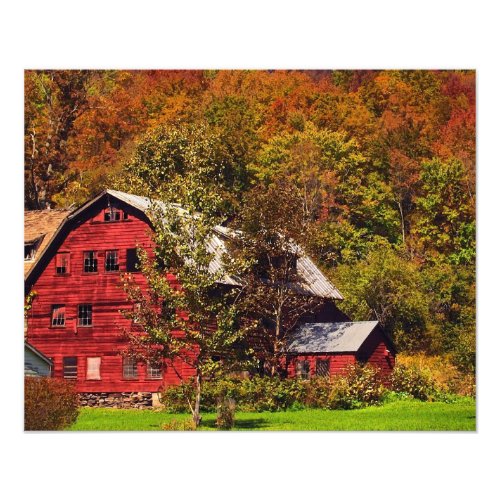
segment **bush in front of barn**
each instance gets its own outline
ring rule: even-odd
[[[239,411],[276,411],[285,410],[301,402],[305,393],[304,383],[300,380],[292,379],[282,380],[276,377],[255,377],[247,379],[231,378],[225,378],[204,382],[201,404],[202,411],[211,412],[216,412],[221,399],[231,399],[235,401]],[[194,387],[191,381],[186,381],[177,386],[168,387],[164,390],[161,399],[166,411],[174,413],[183,413],[189,411],[188,401],[194,395]]]
[[[393,391],[402,395],[408,395],[416,399],[423,401],[433,401],[438,399],[440,393],[437,384],[430,371],[427,369],[409,365],[397,364],[392,372],[390,384]]]
[[[61,430],[71,425],[77,420],[79,409],[78,395],[75,391],[73,383],[63,380],[44,377],[25,377],[24,391],[25,413],[25,430],[31,431],[38,430]]]
[[[319,377],[310,380],[290,379],[280,379],[276,377],[256,377],[244,379],[231,378],[209,381],[204,384],[201,406],[203,411],[216,412],[221,400],[228,399],[234,400],[239,411],[280,411],[307,407],[329,409],[350,409],[379,404],[387,391],[383,384],[378,370],[370,365],[352,365],[341,375],[337,375],[331,379]],[[163,393],[162,401],[167,412],[178,413],[188,412],[189,408],[186,397],[193,394],[193,383],[185,382],[177,386],[168,387]]]
[[[384,385],[380,372],[377,368],[370,365],[353,364],[346,368],[342,374],[336,375],[330,379],[322,377],[313,379],[307,383],[304,404],[306,407],[329,409],[354,409],[379,404],[382,402],[387,390]]]

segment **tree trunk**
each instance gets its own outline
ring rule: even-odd
[[[281,324],[279,314],[276,318],[275,333],[273,345],[272,361],[271,370],[271,376],[274,377],[277,372],[277,366],[279,362],[278,358],[279,354],[279,344],[281,329]]]
[[[202,383],[202,378],[201,374],[199,370],[197,370],[196,379],[196,390],[195,403],[194,408],[192,413],[194,425],[197,428],[201,422],[202,418],[200,414],[201,393]]]
[[[404,215],[403,211],[402,202],[397,202],[401,218],[401,226],[402,236],[402,240],[403,246],[405,243],[405,230]]]

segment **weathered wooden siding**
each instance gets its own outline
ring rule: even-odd
[[[54,377],[63,377],[63,357],[77,357],[77,391],[82,392],[104,392],[157,391],[161,385],[178,383],[179,379],[171,366],[164,369],[163,379],[146,379],[146,366],[138,364],[138,379],[129,380],[123,379],[121,351],[126,347],[122,337],[123,329],[131,329],[131,320],[124,317],[119,311],[134,307],[128,301],[121,283],[120,272],[125,271],[126,259],[126,250],[138,246],[151,249],[150,228],[146,220],[130,214],[127,220],[104,222],[104,208],[96,207],[85,220],[72,229],[59,247],[57,252],[70,252],[70,268],[68,274],[56,275],[56,258],[54,254],[33,286],[37,294],[28,318],[28,340],[54,362]],[[87,357],[101,357],[100,380],[86,380]],[[77,326],[78,304],[92,304],[92,326]],[[65,304],[66,318],[64,327],[51,327],[52,304]],[[106,250],[118,250],[120,271],[106,272],[104,268]],[[84,251],[97,251],[98,273],[84,273]],[[178,370],[183,377],[192,376],[190,367],[178,365]],[[145,286],[145,280],[140,273],[134,273],[137,283]]]
[[[395,354],[394,349],[380,330],[378,327],[365,341],[357,354],[357,359],[362,362],[367,362],[379,368],[383,376],[386,377],[390,376],[394,367],[395,359]]]
[[[350,365],[356,363],[356,358],[354,354],[350,353],[341,353],[337,354],[320,354],[298,355],[289,355],[287,358],[287,375],[290,377],[296,377],[296,365],[297,361],[309,361],[310,365],[310,376],[312,377],[316,375],[316,361],[320,359],[330,359],[330,375],[340,374],[346,368]]]

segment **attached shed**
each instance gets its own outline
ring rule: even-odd
[[[289,340],[287,352],[287,376],[308,378],[312,376],[327,376],[339,373],[349,365],[356,362],[369,363],[378,367],[385,376],[390,375],[394,366],[396,352],[393,343],[384,333],[377,321],[359,322],[304,323],[296,329]]]
[[[25,341],[24,354],[25,359],[24,364],[24,372],[25,376],[43,377],[50,377],[52,374],[52,369],[53,365],[52,361],[30,344]]]

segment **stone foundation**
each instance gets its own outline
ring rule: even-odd
[[[112,393],[79,393],[79,403],[81,407],[93,407],[116,408],[126,408],[149,409],[153,408],[154,393],[148,392],[134,392],[130,393],[126,392],[116,392]]]

